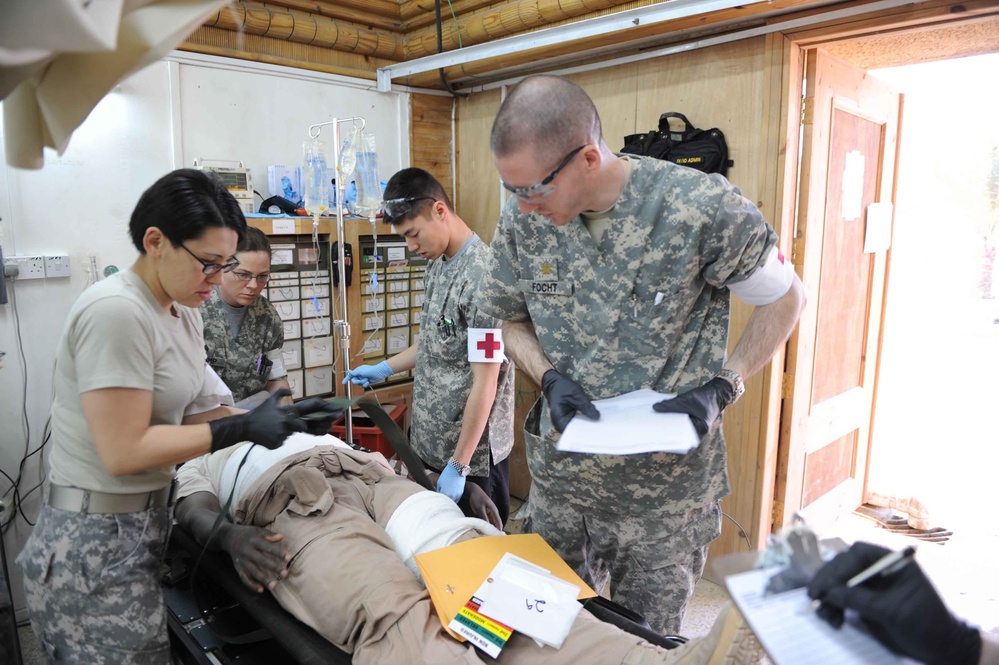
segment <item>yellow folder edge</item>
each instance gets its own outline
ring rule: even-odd
[[[508,552],[550,571],[553,576],[580,587],[579,600],[593,597],[597,595],[559,556],[538,534],[513,535],[480,537],[414,556],[443,627],[456,639],[465,640],[447,628],[463,605],[470,599],[500,560]]]

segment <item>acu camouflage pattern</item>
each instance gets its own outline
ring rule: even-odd
[[[759,268],[778,237],[754,205],[724,178],[649,158],[631,158],[631,175],[611,215],[608,228],[598,245],[578,218],[559,228],[540,216],[521,214],[513,197],[503,209],[492,245],[494,260],[491,273],[480,286],[482,311],[505,320],[531,321],[545,353],[556,369],[580,384],[592,399],[602,399],[645,387],[673,394],[705,383],[721,368],[726,354],[729,313],[729,284],[744,280]],[[729,494],[724,445],[720,426],[715,426],[696,449],[685,455],[657,453],[622,456],[559,453],[555,447],[558,434],[552,427],[547,403],[542,397],[531,412],[525,427],[528,461],[534,484],[583,508],[598,507],[629,515],[690,510]],[[665,294],[660,304],[655,304],[656,293]]]
[[[256,365],[259,355],[282,347],[284,342],[283,324],[275,309],[263,295],[259,296],[247,309],[241,324],[237,337],[233,338],[220,295],[215,288],[211,297],[201,308],[204,325],[205,346],[209,363],[230,389],[236,402],[263,390],[269,380],[270,365],[268,359],[264,358],[264,369],[258,374]]]
[[[89,514],[58,510],[45,505],[33,532],[17,561],[24,575],[24,585],[32,627],[49,662],[96,665],[149,664],[169,664],[170,658],[166,612],[159,581],[159,566],[166,543],[171,511],[165,507],[137,513],[117,514]]]
[[[500,322],[480,312],[478,284],[489,265],[490,248],[477,238],[463,252],[450,260],[453,264],[444,271],[445,261],[439,259],[429,263],[426,274],[426,295],[423,306],[415,370],[412,408],[411,443],[416,453],[430,466],[442,469],[454,453],[461,430],[463,414],[472,386],[473,378],[467,350],[468,328],[500,328]],[[514,370],[511,362],[504,362],[500,371],[496,396],[487,425],[470,462],[472,476],[489,476],[489,450],[495,463],[508,458],[513,446]],[[453,322],[455,333],[446,338],[440,334],[437,324],[442,315]]]
[[[679,634],[687,605],[706,562],[708,544],[720,534],[721,510],[717,501],[692,510],[669,513],[659,512],[652,521],[643,515],[621,515],[594,508],[581,510],[557,495],[551,495],[532,486],[525,529],[530,532],[539,533],[590,586],[609,595],[612,600],[642,615],[656,632],[664,635]]]

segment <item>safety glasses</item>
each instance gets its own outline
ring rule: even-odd
[[[235,270],[230,273],[235,279],[241,282],[248,282],[255,279],[257,283],[264,286],[269,280],[271,276],[270,273],[253,274],[246,271]]]
[[[550,196],[555,189],[553,182],[558,175],[581,150],[587,146],[585,144],[569,152],[555,169],[545,178],[541,181],[532,185],[522,186],[513,186],[501,181],[503,187],[521,200],[529,203],[541,201]]]
[[[422,196],[424,197],[407,197],[384,200],[381,203],[381,212],[388,220],[404,218],[413,208],[415,203],[426,200],[437,201],[432,197]]]

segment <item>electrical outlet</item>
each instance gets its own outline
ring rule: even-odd
[[[70,277],[70,264],[68,255],[47,255],[44,257],[45,271],[45,277],[49,278]]]
[[[42,256],[14,256],[4,258],[5,265],[16,265],[18,268],[17,280],[38,279],[45,278],[44,260]]]

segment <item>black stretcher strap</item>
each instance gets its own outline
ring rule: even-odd
[[[345,410],[355,406],[359,407],[381,430],[398,456],[405,464],[409,474],[416,482],[426,489],[436,491],[436,486],[427,476],[423,462],[410,446],[407,437],[384,409],[375,401],[363,396],[356,398],[334,398],[327,401],[332,408]]]

